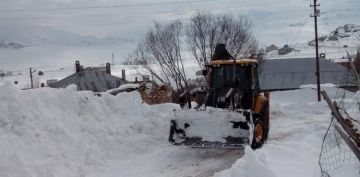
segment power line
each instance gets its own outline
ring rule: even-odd
[[[198,9],[194,8],[193,9],[189,9],[185,11],[177,10],[173,10],[171,11],[167,10],[167,11],[145,12],[133,14],[127,15],[126,16],[119,14],[109,14],[91,15],[78,15],[60,16],[43,16],[25,17],[16,17],[0,18],[0,21],[15,21],[19,20],[44,19],[57,19],[76,18],[94,18],[99,17],[97,18],[106,17],[128,17],[126,18],[133,16],[137,17],[145,15],[157,15],[169,13],[186,13],[190,11],[194,11]]]
[[[132,4],[117,5],[99,6],[93,6],[73,7],[68,7],[52,8],[48,8],[28,9],[16,9],[0,10],[0,12],[22,12],[45,11],[51,11],[70,10],[90,9],[98,9],[113,8],[117,8],[136,7],[152,6],[167,5],[172,5],[181,4],[194,3],[207,2],[216,1],[214,0],[188,0],[186,1],[168,2],[156,3],[152,3]]]
[[[298,29],[298,31],[295,36],[294,36],[292,40],[294,41],[298,41],[297,40],[300,35],[300,33],[301,35],[304,29],[305,29],[307,24],[308,24],[310,20],[307,16],[304,20],[305,21],[301,24],[303,25],[299,31]]]
[[[62,17],[56,16],[51,16],[23,17],[18,17],[0,18],[0,21],[5,20],[9,20],[14,21],[19,20],[40,19],[44,19],[73,18],[82,17],[80,18],[95,17],[115,17],[119,16],[120,17],[122,15],[81,15],[79,16],[60,16]],[[217,1],[215,0],[197,0],[193,1],[185,1],[173,2],[157,3],[137,4],[119,5],[122,7],[141,6],[150,5],[148,4],[156,5],[173,4],[177,3],[198,2]],[[284,5],[283,3],[253,3],[255,4],[240,5],[232,4],[232,6],[226,7],[224,8],[226,9],[230,9],[245,8],[254,6],[257,7],[266,6],[275,4]],[[89,8],[118,7],[120,6],[100,6],[96,7],[95,6],[91,7],[75,7],[61,8],[41,9],[39,10],[63,9],[72,9]],[[58,25],[53,27],[63,27],[61,26],[68,27],[73,26],[77,27],[84,26],[103,26],[103,25],[107,26],[109,24],[88,24],[82,25],[76,24],[74,25]],[[162,12],[152,12],[136,14],[135,16],[154,14],[173,13],[177,11],[164,11]],[[27,10],[34,11],[32,10],[37,10],[39,9],[13,9],[11,10],[4,10],[7,11],[14,11]],[[15,26],[7,25],[9,26],[4,26],[0,27],[1,28],[9,28],[18,27],[20,26]],[[197,9],[191,9],[189,10],[183,11],[183,13],[192,12],[190,11],[194,11]],[[130,24],[128,23],[115,23],[115,25]],[[182,13],[182,11],[178,10],[177,13]],[[0,12],[5,12],[3,11],[0,10]],[[47,25],[49,26],[47,27],[52,27],[52,26]]]
[[[28,28],[35,27],[51,28],[62,27],[81,27],[98,26],[109,26],[124,25],[141,24],[147,24],[144,22],[136,22],[132,21],[130,24],[130,22],[126,22],[110,23],[101,23],[87,24],[83,24],[77,25],[79,24],[62,25],[47,25],[43,26],[29,25],[25,25],[7,26],[0,26],[0,30],[2,28],[25,28],[30,27]]]
[[[119,17],[123,15],[103,14],[101,15],[85,15],[57,16],[36,16],[32,17],[27,16],[23,17],[12,17],[0,18],[0,21],[13,21],[20,20],[39,19],[55,19],[74,18],[78,18],[97,17]],[[232,4],[231,6],[223,7],[225,9],[237,9],[241,8],[258,7],[262,7],[270,5],[278,4],[279,5],[285,5],[282,3],[254,3],[256,4],[246,5],[242,4],[236,5],[238,4]],[[136,13],[135,16],[146,15],[151,15],[169,13],[177,12],[180,13],[186,13],[190,11],[194,11],[200,9],[198,8],[191,8],[193,9],[188,9],[184,11],[180,10],[181,9],[174,10],[168,11],[170,10],[165,11],[145,12]],[[205,2],[208,1],[217,1],[215,0],[201,0]],[[188,1],[191,2],[202,2],[200,1]],[[0,11],[0,13],[5,11]]]
[[[124,17],[120,15],[115,15],[109,14],[107,15],[89,15],[67,16],[48,16],[26,17],[18,17],[0,18],[0,21],[9,21],[7,20],[14,21],[22,20],[41,19],[57,19],[62,18],[60,19],[69,18],[78,18],[76,17],[85,18],[89,17],[93,18],[100,17],[98,18],[105,17]],[[117,22],[113,23],[87,24],[61,25],[47,25],[42,27],[77,27],[96,26],[101,26],[122,25],[126,25],[131,23],[128,22]],[[182,10],[162,11],[150,12],[140,13],[133,16],[137,17],[145,15],[150,15],[163,14],[170,13],[174,14],[174,12],[178,14],[185,13],[193,12],[199,10],[198,8],[191,8],[193,9],[188,9],[184,11]],[[225,9],[233,9],[250,7],[257,6],[255,7],[263,6],[267,6],[275,3],[255,3],[257,4],[243,5],[236,5],[232,4],[231,6],[223,7]],[[30,27],[35,27],[37,26],[23,25],[13,25],[15,26],[10,25],[4,26],[0,26],[0,28],[9,28]],[[147,22],[136,22],[132,21],[131,24],[134,23],[139,24],[144,24]],[[188,1],[191,2],[201,2],[199,1]],[[210,1],[214,1],[216,0],[212,0]],[[129,16],[126,17],[129,18]],[[278,3],[281,4],[283,3]]]
[[[66,25],[68,24],[62,25],[47,25],[42,27],[78,27],[97,26],[104,26],[123,25],[140,24],[144,24],[148,23],[145,21],[139,22],[141,21],[135,22],[137,21],[131,21],[131,24],[128,20],[128,22],[123,22],[107,23],[103,23],[83,24],[72,24]],[[90,17],[124,17],[120,15],[79,15],[81,16],[77,16],[57,17],[44,16],[32,17],[24,17],[4,18],[0,18],[0,22],[2,20],[13,20],[15,21],[23,19],[25,20],[34,19],[42,19],[63,18],[68,18],[85,17],[83,18]],[[163,14],[170,13],[174,14],[175,13],[179,14],[183,13],[185,14],[191,12],[197,11],[199,9],[197,8],[191,8],[193,9],[181,10],[176,10],[168,11],[170,10],[162,11],[150,12],[138,14],[135,15],[135,17],[138,17],[144,15],[150,16],[149,15]],[[37,27],[39,26],[31,25],[5,25],[7,26],[2,25],[0,28],[9,28],[30,27]],[[223,7],[226,9],[240,7],[242,6],[235,6],[231,5],[233,6]],[[126,17],[129,18],[129,16]],[[260,4],[255,4],[258,5]],[[263,4],[266,5],[268,4]]]

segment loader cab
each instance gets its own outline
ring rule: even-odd
[[[218,60],[212,61],[209,69],[208,78],[210,90],[208,100],[206,104],[208,106],[222,108],[245,109],[253,109],[254,107],[256,97],[259,95],[259,86],[257,72],[257,60],[247,59],[240,59],[238,60]]]

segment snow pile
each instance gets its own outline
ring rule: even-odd
[[[330,120],[330,112],[325,102],[317,103],[316,98],[316,90],[309,88],[299,90],[271,93],[271,125],[269,137],[269,141],[260,149],[253,151],[247,147],[244,154],[240,151],[230,151],[211,153],[205,150],[176,147],[169,145],[167,141],[171,119],[175,119],[173,109],[178,109],[178,105],[170,104],[151,106],[142,103],[140,96],[137,92],[123,93],[114,96],[105,93],[100,97],[95,96],[90,92],[77,92],[71,87],[64,89],[52,89],[46,88],[24,91],[20,91],[10,84],[6,82],[0,89],[0,177],[7,177],[116,177],[121,176],[132,177],[206,176],[224,177],[242,176],[257,177],[263,176],[278,177],[289,177],[320,176],[318,161],[321,146],[321,142]],[[220,121],[212,124],[212,128],[199,127],[209,135],[223,136],[218,125],[223,120],[234,118],[231,112],[213,110],[205,113],[193,110],[183,113],[179,110],[175,110],[175,118],[179,120],[185,115],[187,120],[193,120],[195,124],[205,118]],[[336,176],[344,176],[357,174],[358,166],[351,166],[349,170],[337,172]],[[325,88],[332,99],[336,93],[336,88]],[[214,116],[205,117],[201,114]]]
[[[179,128],[184,129],[184,124],[186,123],[190,125],[190,126],[186,128],[186,136],[191,137],[201,137],[203,141],[227,142],[224,138],[229,136],[236,137],[249,137],[249,131],[238,128],[232,128],[234,124],[231,122],[246,122],[246,118],[240,113],[235,112],[217,108],[206,108],[206,110],[184,110],[174,111],[174,116],[179,127]]]
[[[257,156],[249,146],[246,146],[245,151],[245,155],[239,160],[229,169],[215,174],[214,177],[276,177],[276,175],[269,169],[268,165],[263,163],[262,160],[257,157]]]
[[[337,172],[333,174],[331,174],[331,177],[358,177],[360,173],[359,170],[353,170],[356,169],[360,169],[360,165],[353,165],[346,167],[339,170]]]
[[[268,141],[262,148],[252,152],[245,149],[245,157],[240,159],[229,169],[215,175],[217,177],[248,176],[269,176],[286,177],[290,176],[295,177],[317,177],[321,176],[320,168],[318,163],[322,139],[330,122],[331,116],[330,111],[325,101],[319,102],[316,101],[316,89],[305,88],[298,90],[271,93],[270,107],[271,111],[270,132]],[[337,176],[355,177],[359,170],[358,166],[352,166],[343,171],[337,171]],[[330,97],[333,98],[337,95],[337,88],[324,87]],[[351,97],[351,93],[346,97]]]
[[[99,176],[98,172],[103,168],[108,167],[114,159],[131,158],[133,154],[143,153],[149,144],[156,143],[167,146],[167,137],[171,110],[178,106],[172,104],[153,106],[143,105],[139,93],[124,93],[114,97],[107,93],[98,98],[90,92],[77,92],[71,88],[65,89],[50,89],[46,88],[28,91],[20,91],[8,83],[0,87],[0,177],[38,177],[89,176]]]
[[[354,127],[354,129],[357,129],[359,134],[360,134],[360,91],[359,91],[354,95],[355,96],[350,99],[345,100],[344,107],[345,108],[344,110],[340,110],[340,112],[342,115],[348,115],[352,120],[352,124]],[[346,116],[344,117],[348,118]],[[344,112],[345,111],[347,112]]]

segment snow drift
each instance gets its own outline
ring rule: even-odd
[[[0,87],[0,171],[0,177],[19,177],[30,176],[43,177],[86,176],[109,164],[109,160],[121,158],[130,158],[128,154],[141,153],[146,149],[146,144],[153,142],[166,142],[170,118],[166,110],[171,110],[178,106],[170,104],[157,106],[149,106],[142,103],[140,96],[136,92],[120,94],[115,97],[105,93],[102,97],[96,97],[90,92],[77,92],[71,88],[65,89],[42,89],[27,91],[20,91],[8,83]],[[138,142],[143,142],[139,146]]]
[[[271,171],[267,165],[262,163],[261,161],[249,146],[246,146],[245,150],[245,154],[243,158],[237,161],[230,169],[226,170],[223,171],[214,175],[214,177],[276,177],[276,175]]]
[[[210,176],[221,177],[249,176],[254,177],[266,176],[273,177],[289,177],[320,176],[320,170],[318,164],[319,153],[321,148],[321,142],[330,120],[330,112],[325,102],[317,103],[315,96],[316,90],[309,88],[294,91],[276,92],[271,95],[271,125],[268,143],[254,152],[247,147],[244,155],[242,151],[229,151],[212,153],[208,151],[171,146],[167,142],[170,120],[174,118],[174,109],[178,109],[179,105],[167,104],[150,106],[142,103],[140,96],[137,92],[119,94],[115,96],[105,93],[100,97],[95,96],[90,92],[78,92],[72,87],[64,89],[55,89],[45,88],[33,90],[22,91],[16,88],[9,83],[5,83],[0,89],[0,177],[7,177],[141,177],[166,177],[175,176],[206,177]],[[356,177],[358,166],[344,172],[339,171],[337,176],[345,176],[351,172]],[[336,95],[336,89],[326,88],[329,95]]]

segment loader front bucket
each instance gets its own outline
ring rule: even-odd
[[[218,149],[243,149],[245,144],[247,143],[245,138],[238,138],[228,137],[225,143],[221,142],[216,142],[202,141],[202,139],[200,138],[186,138],[185,142],[184,143],[185,146],[188,146],[192,148],[199,148]]]
[[[197,111],[193,110],[181,110],[175,113],[175,119],[171,120],[170,127],[169,142],[174,145],[180,145],[194,148],[231,149],[239,149],[244,148],[244,144],[249,144],[250,131],[249,122],[243,114],[231,111],[220,109],[214,109],[210,110]]]

